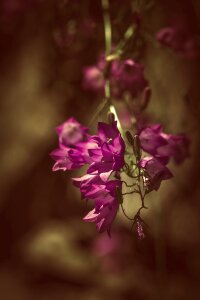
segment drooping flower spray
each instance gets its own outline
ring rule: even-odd
[[[163,180],[167,180],[173,177],[167,165],[171,158],[178,164],[182,163],[189,154],[189,139],[183,135],[176,135],[164,133],[160,124],[149,125],[144,120],[143,115],[151,96],[151,89],[147,80],[144,75],[144,68],[142,64],[127,56],[124,49],[127,43],[132,39],[139,29],[140,19],[129,26],[118,44],[114,46],[112,40],[112,30],[110,14],[109,0],[101,0],[102,7],[105,42],[105,52],[100,58],[96,66],[89,66],[84,69],[83,87],[97,92],[102,98],[102,102],[92,120],[94,122],[102,110],[108,107],[108,123],[98,122],[96,135],[89,134],[89,129],[82,125],[72,117],[58,127],[56,131],[59,137],[59,147],[50,154],[55,161],[53,171],[61,170],[65,171],[79,168],[88,164],[87,173],[81,177],[73,179],[74,185],[80,189],[82,199],[89,200],[93,203],[93,209],[82,219],[87,222],[95,222],[98,232],[107,231],[110,235],[111,227],[120,208],[132,223],[139,239],[143,239],[145,235],[145,223],[142,217],[142,211],[147,208],[144,197],[151,192],[158,190]],[[140,207],[134,216],[128,216],[123,206],[126,195],[132,195],[133,201],[136,194],[140,197]],[[117,113],[115,105],[118,101],[122,102],[127,111],[130,122],[129,130],[125,129]]]

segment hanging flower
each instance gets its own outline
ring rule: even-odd
[[[148,191],[157,190],[158,190],[162,181],[162,180],[166,180],[172,178],[173,176],[169,169],[163,164],[162,163],[160,159],[160,161],[152,157],[145,157],[139,161],[139,167],[143,169],[144,173],[144,182],[146,187]]]
[[[93,199],[95,203],[95,208],[86,215],[83,219],[84,221],[89,222],[96,222],[97,231],[102,232],[106,230],[110,233],[111,226],[116,216],[119,207],[119,203],[117,199],[116,192],[116,190],[117,186],[120,190],[122,187],[122,182],[118,180],[111,180],[102,185],[93,185],[90,191],[85,195],[89,199]]]
[[[165,165],[169,160],[171,156],[177,164],[178,164],[182,163],[185,159],[185,158],[189,156],[189,139],[184,135],[177,135],[167,134],[162,131],[162,128],[160,124],[156,124],[156,125],[149,126],[142,129],[139,134],[139,137],[142,149],[146,152],[152,155],[158,159],[162,158],[163,163],[165,159]]]

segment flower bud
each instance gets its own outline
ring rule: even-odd
[[[128,131],[127,130],[125,134],[128,141],[131,146],[134,146],[134,139],[130,132]]]
[[[111,126],[115,121],[115,115],[113,113],[109,112],[108,113],[108,122]]]
[[[133,145],[133,149],[135,156],[137,160],[140,160],[141,156],[141,149],[140,140],[138,135],[135,135],[133,139],[134,141]]]
[[[123,197],[121,191],[119,187],[116,187],[115,189],[115,193],[119,204],[122,204],[123,202]]]
[[[147,107],[149,103],[151,97],[152,91],[150,87],[146,87],[144,90],[142,97],[141,105],[140,109],[141,107],[141,111],[145,110]]]

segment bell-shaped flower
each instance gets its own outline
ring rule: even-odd
[[[118,180],[110,180],[103,184],[98,185],[96,184],[92,185],[90,190],[86,193],[86,198],[94,200],[95,204],[95,208],[86,215],[83,220],[87,221],[88,222],[96,222],[97,231],[102,232],[106,230],[110,232],[111,225],[114,220],[117,213],[117,211],[119,207],[119,202],[117,198],[116,191],[117,188],[122,189],[122,182]]]
[[[89,154],[92,160],[93,161],[88,170],[88,173],[95,173],[93,172],[102,173],[109,172],[110,170],[115,171],[119,171],[123,167],[124,163],[125,144],[117,127],[117,121],[114,121],[111,125],[104,123],[98,122],[98,135],[92,138],[97,142],[98,146],[94,149],[89,149]]]
[[[82,125],[78,122],[72,117],[73,118],[70,118],[62,124],[57,127],[56,130],[57,133],[59,137],[59,144],[61,148],[65,147],[69,147],[69,146],[73,147],[74,146],[78,143],[84,141],[87,137],[88,128]]]
[[[185,158],[189,156],[189,145],[190,143],[188,138],[184,135],[177,135],[167,134],[162,131],[161,125],[158,124],[150,126],[144,128],[140,131],[139,136],[141,147],[144,151],[150,154],[158,159],[162,158],[162,162],[166,164],[169,160],[171,156],[178,165],[183,162]]]
[[[110,235],[110,232],[111,226],[116,216],[119,206],[118,202],[114,201],[110,204],[102,205],[99,209],[95,208],[88,213],[83,219],[84,221],[89,222],[94,222],[96,223],[96,227],[98,231],[99,232],[103,232],[107,230],[107,231]]]
[[[53,171],[63,170],[63,171],[76,169],[81,167],[84,165],[92,163],[92,159],[90,157],[89,153],[89,149],[97,147],[97,145],[94,141],[90,140],[87,140],[89,141],[77,143],[74,147],[62,147],[55,150],[50,153],[51,156],[56,162],[53,167]]]
[[[107,182],[112,171],[110,171],[106,173],[96,174],[85,174],[84,176],[77,178],[73,178],[73,182],[75,186],[80,188],[80,193],[81,191],[82,198],[87,198],[88,193],[91,191],[94,185],[103,185]]]
[[[166,180],[171,178],[173,176],[169,169],[163,164],[161,159],[159,160],[153,157],[146,157],[142,159],[141,159],[138,164],[140,168],[142,168],[144,172],[144,176],[143,177],[145,186],[148,191],[157,190],[158,190],[162,181],[162,180]]]

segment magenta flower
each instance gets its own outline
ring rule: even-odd
[[[93,140],[97,141],[98,147],[89,150],[89,154],[92,160],[93,161],[88,170],[88,173],[95,173],[93,172],[102,173],[109,172],[110,170],[115,171],[119,171],[123,167],[124,163],[125,144],[117,127],[117,120],[111,125],[104,123],[98,122],[98,135],[93,137]]]
[[[86,198],[89,192],[92,190],[93,186],[98,185],[103,185],[107,182],[112,171],[110,171],[106,173],[96,174],[87,174],[81,177],[77,178],[73,178],[73,182],[75,186],[80,188],[80,193],[81,191],[82,198]]]
[[[191,34],[182,28],[175,27],[177,28],[169,27],[165,27],[167,28],[162,28],[156,35],[157,40],[163,45],[170,48],[177,53],[183,57],[189,59],[196,58],[200,56],[200,48],[198,43],[192,34]]]
[[[95,222],[96,224],[96,229],[97,227],[98,232],[104,232],[106,229],[109,234],[110,234],[110,232],[111,226],[116,216],[118,209],[119,205],[117,202],[113,202],[112,204],[103,205],[98,209],[95,208],[88,213],[83,219],[84,221],[89,222]]]
[[[90,189],[85,193],[85,197],[88,199],[92,200],[95,202],[95,206],[96,208],[100,208],[103,205],[110,204],[114,201],[116,201],[118,202],[116,194],[116,189],[117,187],[120,191],[122,188],[122,182],[119,180],[109,180],[100,184],[94,184],[90,185]]]
[[[95,201],[95,208],[86,215],[83,219],[84,221],[91,222],[96,222],[97,231],[102,232],[106,230],[110,233],[111,226],[116,216],[119,207],[119,203],[117,199],[116,192],[116,190],[117,186],[120,190],[122,187],[122,182],[118,180],[109,180],[111,181],[107,181],[104,185],[96,185],[96,184],[91,186],[91,190],[86,193],[86,197]]]
[[[142,149],[146,152],[154,156],[156,156],[157,152],[157,149],[162,146],[167,145],[167,141],[166,140],[162,135],[162,128],[160,124],[156,124],[142,129],[139,134],[139,137]]]
[[[75,169],[80,167],[80,166],[84,165],[84,160],[82,163],[74,161],[74,160],[70,158],[70,153],[71,149],[69,148],[62,149],[58,148],[50,153],[51,157],[56,161],[54,165],[53,166],[52,170],[54,171],[63,170],[63,171]]]
[[[79,168],[86,164],[93,163],[89,155],[89,149],[95,149],[97,146],[96,140],[95,142],[88,133],[88,129],[82,125],[73,118],[71,118],[56,128],[57,133],[59,138],[59,148],[51,152],[51,156],[56,162],[53,167],[53,171],[61,170],[65,171]]]
[[[189,140],[186,136],[182,135],[178,135],[166,134],[162,131],[162,129],[161,125],[157,124],[158,125],[153,125],[142,129],[139,134],[139,137],[142,149],[146,152],[152,155],[158,159],[161,158],[163,163],[165,157],[165,164],[168,162],[170,157],[173,157],[175,162],[179,164],[183,162],[185,158],[189,156]]]
[[[88,128],[85,127],[78,122],[72,117],[73,118],[70,118],[62,124],[57,127],[56,130],[57,133],[59,137],[59,143],[60,147],[63,147],[74,146],[78,143],[84,141],[87,137]]]
[[[161,160],[160,161],[155,158],[151,157],[145,157],[139,161],[139,167],[143,169],[144,171],[144,182],[148,191],[157,190],[158,190],[162,181],[162,180],[166,180],[171,178],[173,176],[169,169],[163,164]]]
[[[79,178],[74,178],[73,181],[76,186],[79,187],[83,198],[95,201],[94,202],[95,208],[86,215],[83,220],[89,222],[96,222],[97,231],[102,232],[107,230],[109,234],[111,227],[113,221],[114,221],[119,205],[116,194],[116,188],[122,189],[122,182],[119,180],[109,180],[110,174],[111,176],[112,171],[109,172],[100,174],[87,174]]]
[[[55,150],[50,154],[56,162],[53,167],[53,171],[64,170],[64,171],[78,168],[86,164],[90,164],[88,171],[88,173],[95,173],[93,172],[102,173],[120,170],[124,164],[124,159],[125,145],[123,140],[117,127],[117,122],[115,122],[111,125],[104,123],[98,123],[98,136],[90,136],[87,132],[87,128],[78,123],[75,119],[71,118],[56,129],[59,136],[59,148]]]
[[[67,147],[58,148],[50,153],[51,156],[56,162],[53,167],[53,171],[62,170],[64,170],[63,171],[76,169],[82,167],[83,165],[92,163],[92,159],[91,159],[88,151],[92,148],[94,149],[97,145],[95,142],[89,141],[85,141],[87,142],[81,142],[76,144],[73,148]]]

